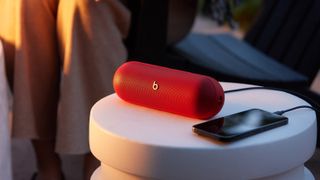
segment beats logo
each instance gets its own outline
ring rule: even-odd
[[[118,96],[124,100],[131,103],[159,110],[199,119],[207,119],[217,114],[222,108],[224,101],[224,93],[222,88],[218,81],[210,77],[183,71],[139,62],[132,61],[123,64],[119,67],[114,76],[113,83],[114,89]]]
[[[158,90],[159,86],[156,81],[154,81],[152,86],[153,90]]]

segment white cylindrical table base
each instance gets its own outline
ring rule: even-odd
[[[288,124],[236,142],[226,144],[197,135],[192,132],[192,126],[203,121],[180,116],[130,104],[120,99],[117,95],[113,94],[104,98],[96,103],[91,110],[89,139],[91,151],[102,164],[101,171],[103,179],[143,179],[143,177],[153,179],[180,179],[187,180],[200,179],[204,180],[219,179],[272,179],[276,178],[283,179],[305,179],[313,176],[304,168],[304,164],[313,154],[315,149],[317,129],[315,111],[308,109],[299,109],[285,114],[289,120]],[[283,92],[271,90],[250,90],[226,94],[225,103],[223,108],[217,117],[223,116],[253,108],[259,108],[271,112],[282,110],[301,105],[310,105],[303,100],[295,96]],[[249,85],[229,83],[221,83],[224,89],[235,89],[248,87]]]

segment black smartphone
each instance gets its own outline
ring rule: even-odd
[[[251,109],[245,111],[208,121],[193,126],[193,131],[198,134],[213,138],[225,142],[229,142],[237,140],[254,135],[255,134],[259,133],[281,126],[288,124],[288,118],[284,116],[276,114],[259,109]]]

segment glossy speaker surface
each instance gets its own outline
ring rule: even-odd
[[[193,118],[202,119],[207,119],[217,114],[221,109],[224,103],[224,91],[218,81],[208,76],[168,68],[134,61],[130,61],[125,63],[118,68],[114,76],[113,82],[114,90],[121,99],[134,104],[181,115]]]

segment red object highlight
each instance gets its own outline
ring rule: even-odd
[[[212,78],[207,76],[192,73],[144,63],[132,61],[122,64],[117,70],[114,76],[113,83],[114,89],[118,96],[124,100],[131,103],[159,110],[199,119],[207,119],[217,114],[221,109],[224,103],[224,92],[219,82]]]

